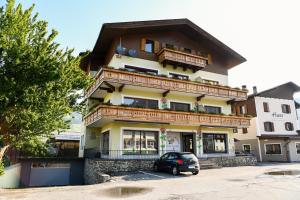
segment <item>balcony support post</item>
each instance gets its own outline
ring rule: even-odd
[[[232,99],[226,102],[229,106],[230,103],[232,105],[235,101],[236,103],[236,99]]]
[[[109,92],[111,93],[115,91],[115,87],[109,83],[105,81],[102,82],[105,84],[108,88],[109,86]]]
[[[119,89],[119,92],[122,92],[125,86],[125,84],[123,84],[119,87],[118,91]]]

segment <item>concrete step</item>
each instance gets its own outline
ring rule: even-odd
[[[221,168],[221,167],[214,163],[209,163],[205,164],[200,164],[200,170],[205,169],[214,169]]]

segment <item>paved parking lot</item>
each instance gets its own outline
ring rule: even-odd
[[[250,200],[270,199],[275,200],[294,199],[300,199],[300,175],[284,176],[275,176],[263,174],[266,172],[282,170],[300,170],[300,163],[295,164],[266,164],[261,166],[249,167],[240,167],[226,168],[207,170],[202,170],[198,175],[194,176],[190,174],[182,174],[177,177],[167,174],[161,173],[143,172],[113,177],[111,182],[103,184],[83,186],[74,186],[58,187],[5,190],[0,190],[0,199],[51,200],[69,200],[120,199],[120,197],[128,199],[141,199],[145,200],[149,199],[168,200],[189,200],[200,199],[217,200],[221,199],[244,200]],[[132,190],[134,195],[128,196]]]

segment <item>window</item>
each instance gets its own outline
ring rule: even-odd
[[[175,48],[173,44],[168,44],[167,42],[166,47],[167,49],[171,49],[174,50]]]
[[[271,122],[264,122],[264,130],[267,132],[273,132],[274,130],[274,124]]]
[[[296,153],[299,154],[300,154],[300,143],[298,143],[294,144],[296,145]]]
[[[144,68],[137,67],[133,66],[125,65],[124,68],[131,72],[140,72],[149,74],[154,75],[158,75],[158,71],[156,70],[155,70]]]
[[[151,53],[155,52],[154,51],[154,41],[152,40],[146,39],[145,47],[145,51]]]
[[[177,74],[173,73],[169,73],[170,77],[173,78],[183,80],[189,80],[189,76],[185,75]]]
[[[285,125],[285,129],[288,131],[293,131],[294,129],[294,127],[292,123],[290,122],[286,122]]]
[[[248,129],[246,128],[242,128],[242,130],[243,134],[244,134],[248,133]]]
[[[265,148],[266,154],[281,154],[281,144],[265,144]]]
[[[212,80],[202,79],[202,82],[205,83],[206,83],[214,85],[218,85],[220,83],[217,81]]]
[[[206,153],[227,153],[227,135],[225,134],[203,134],[203,152]]]
[[[209,106],[204,106],[205,109],[207,113],[214,114],[220,114],[221,112],[221,107]]]
[[[190,53],[192,52],[191,49],[187,48],[185,48],[184,47],[183,52],[191,54]]]
[[[154,109],[158,109],[158,100],[154,100],[138,98],[130,97],[124,97],[124,104],[134,107],[141,108],[147,108]]]
[[[170,104],[171,110],[178,111],[183,111],[187,112],[190,111],[190,104],[185,103],[171,102]]]
[[[158,131],[149,131],[129,130],[124,130],[123,135],[123,147],[124,153],[135,154],[157,154],[158,152]]]
[[[263,102],[263,106],[264,112],[269,112],[269,106],[267,102]]]
[[[109,131],[105,131],[107,132],[102,133],[102,153],[104,154],[108,154],[109,152]]]
[[[282,112],[285,113],[291,113],[290,105],[284,104],[281,105],[282,108]]]
[[[246,106],[244,105],[242,106],[240,106],[240,114],[246,114]]]
[[[247,153],[251,153],[251,145],[249,144],[243,144],[243,152]]]

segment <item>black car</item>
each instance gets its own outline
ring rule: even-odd
[[[200,168],[199,163],[197,157],[193,154],[189,152],[169,152],[161,156],[159,160],[156,160],[153,167],[154,171],[165,171],[170,172],[174,175],[179,175],[180,172],[192,172],[196,176],[199,172]]]

